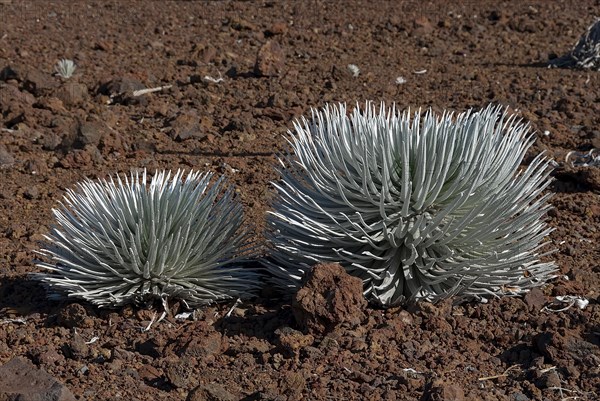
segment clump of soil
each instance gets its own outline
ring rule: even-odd
[[[363,295],[363,289],[362,282],[359,278],[350,276],[339,263],[332,263],[328,264],[317,264],[303,277],[302,286],[293,297],[292,304],[292,310],[297,323],[303,330],[315,335],[322,335],[330,332],[340,325],[345,324],[353,326],[359,325],[365,318],[364,310],[367,306],[367,302]]]

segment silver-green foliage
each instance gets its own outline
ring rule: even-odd
[[[184,179],[182,170],[174,174],[164,171],[158,172],[149,181],[145,170],[129,177],[95,181],[87,180],[78,184],[75,190],[68,190],[59,209],[53,210],[57,225],[46,238],[47,242],[40,252],[52,262],[39,264],[51,272],[34,275],[48,287],[50,297],[59,298],[65,295],[84,299],[100,306],[114,306],[161,297],[182,299],[190,305],[200,305],[224,299],[249,296],[258,286],[258,277],[255,272],[235,265],[247,254],[251,246],[247,232],[240,228],[243,222],[242,206],[233,199],[233,189],[224,187],[222,178],[210,186],[211,173],[189,172]]]
[[[73,74],[76,68],[76,67],[75,63],[71,60],[67,59],[62,59],[56,64],[55,69],[57,75],[65,79],[69,79]]]
[[[362,278],[367,298],[385,305],[395,305],[407,299],[435,299],[453,294],[461,294],[478,298],[492,295],[523,293],[555,276],[555,263],[539,261],[544,238],[550,231],[543,219],[548,209],[549,162],[539,155],[523,170],[518,167],[534,139],[528,126],[498,107],[490,106],[478,112],[469,111],[455,116],[445,111],[440,117],[430,111],[424,114],[397,111],[382,104],[379,110],[369,102],[363,110],[357,107],[349,117],[344,106],[328,106],[319,111],[313,109],[311,120],[304,118],[294,124],[295,133],[290,133],[291,151],[282,158],[281,182],[275,184],[278,194],[268,218],[267,238],[273,253],[266,263],[275,283],[287,291],[297,288],[303,275],[311,265],[321,261],[339,261],[350,274]]]

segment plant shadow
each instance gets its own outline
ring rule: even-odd
[[[46,293],[45,289],[41,283],[35,280],[30,279],[25,275],[10,277],[0,277],[0,317],[5,318],[10,317],[17,318],[23,316],[27,316],[36,313],[40,313],[49,314],[54,312],[61,303],[50,301],[46,298]]]
[[[581,168],[575,168],[559,170],[555,171],[553,175],[555,180],[551,183],[550,188],[553,192],[560,193],[569,193],[596,192],[600,191],[600,183],[598,174],[590,168]]]
[[[295,321],[289,303],[285,303],[280,299],[275,300],[261,297],[236,305],[231,306],[229,310],[232,313],[224,313],[222,317],[217,320],[214,325],[215,329],[228,337],[241,336],[265,340],[271,342],[275,341],[277,337],[275,333],[278,328],[289,326],[295,326]]]

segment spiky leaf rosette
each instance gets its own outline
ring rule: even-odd
[[[157,172],[149,181],[145,170],[141,174],[137,172],[128,177],[96,181],[86,180],[78,184],[75,190],[68,189],[60,208],[52,210],[58,224],[46,238],[47,242],[40,252],[53,262],[38,264],[52,272],[35,274],[49,288],[49,297],[58,298],[66,295],[87,300],[99,306],[114,306],[156,298],[177,298],[185,301],[190,305],[200,305],[234,297],[247,297],[258,285],[258,277],[254,272],[234,265],[249,251],[248,233],[240,229],[243,219],[242,206],[233,199],[232,188],[225,188],[221,179],[210,185],[212,173],[189,172],[184,179],[182,170],[174,174],[165,171]]]
[[[322,261],[339,261],[349,273],[363,279],[366,297],[385,306],[395,305],[406,299],[435,299],[457,293],[476,297],[508,293],[521,293],[554,277],[556,269],[555,263],[540,262],[543,239],[551,231],[542,219],[550,206],[547,202],[550,194],[542,194],[549,183],[550,163],[541,156],[536,157],[526,169],[519,170],[520,163],[534,140],[527,125],[500,108],[491,106],[477,112],[469,111],[455,116],[445,111],[440,117],[431,112],[410,114],[409,110],[402,113],[367,103],[364,109],[356,108],[349,117],[344,105],[326,107],[319,111],[313,110],[311,120],[304,118],[294,124],[295,133],[290,133],[291,151],[282,158],[281,182],[274,184],[278,193],[268,218],[267,238],[273,255],[265,262],[276,284],[288,292],[298,287],[301,278],[310,266]]]

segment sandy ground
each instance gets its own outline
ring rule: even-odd
[[[22,355],[54,376],[81,400],[381,400],[597,400],[600,396],[600,348],[599,263],[600,180],[598,167],[571,167],[564,163],[566,153],[600,148],[600,74],[596,72],[544,68],[549,59],[568,52],[598,13],[598,1],[463,1],[433,2],[285,0],[281,1],[51,1],[1,0],[0,5],[0,322],[0,364]],[[299,331],[289,305],[267,296],[241,305],[227,318],[231,303],[198,310],[193,321],[169,318],[144,332],[155,311],[129,307],[105,311],[86,304],[48,302],[41,287],[26,277],[35,270],[35,251],[53,223],[51,212],[68,187],[85,177],[102,177],[139,168],[204,169],[227,175],[234,184],[259,241],[272,190],[267,183],[276,179],[276,153],[284,150],[283,134],[292,127],[293,119],[329,102],[359,103],[366,100],[395,102],[398,108],[428,108],[461,111],[494,103],[505,105],[528,121],[538,137],[524,163],[543,150],[557,161],[549,219],[560,277],[527,297],[497,299],[485,304],[423,304],[383,311],[369,308],[361,324],[341,327],[325,335],[308,335]],[[581,296],[591,303],[583,310],[574,306],[561,312],[541,311],[561,295]],[[53,75],[55,63],[63,57],[74,60],[78,68],[68,81]],[[134,98],[132,89],[170,87]],[[359,67],[358,77],[348,70],[349,63]]]

